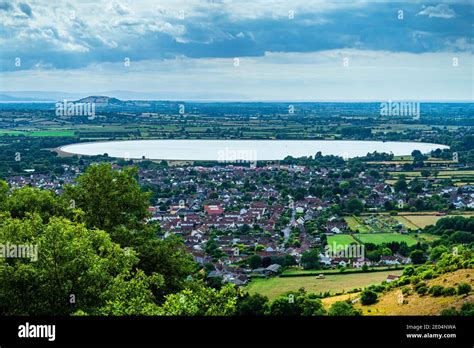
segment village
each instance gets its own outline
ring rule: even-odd
[[[411,262],[410,258],[397,253],[379,256],[370,260],[363,252],[351,257],[325,252],[324,248],[353,245],[365,246],[369,243],[379,243],[378,238],[389,238],[381,242],[405,241],[410,245],[416,242],[412,235],[415,227],[402,216],[387,215],[387,211],[415,211],[421,202],[436,200],[436,210],[464,210],[474,207],[474,186],[466,185],[461,189],[440,180],[418,180],[415,186],[413,181],[406,190],[395,190],[394,185],[388,184],[386,178],[372,170],[368,171],[355,168],[339,168],[335,169],[298,165],[268,164],[260,167],[228,165],[202,166],[170,166],[139,169],[139,183],[152,193],[148,222],[158,225],[158,233],[164,237],[170,234],[179,235],[196,262],[206,268],[208,280],[244,285],[253,277],[267,277],[277,275],[285,268],[302,266],[302,255],[314,249],[318,250],[318,269],[354,269],[384,267],[405,265]],[[43,175],[32,173],[8,178],[8,182],[12,188],[31,186],[47,189],[60,193],[64,185],[73,184],[75,179],[84,170],[78,166],[63,165],[64,170],[58,175]],[[120,169],[121,165],[113,163],[114,169]],[[436,214],[444,216],[445,212]]]

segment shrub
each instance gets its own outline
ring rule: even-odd
[[[362,292],[361,297],[361,303],[364,305],[369,305],[375,303],[377,300],[377,293],[371,290],[366,290]]]
[[[443,289],[442,295],[445,296],[452,296],[456,295],[456,289],[453,287],[447,287]]]
[[[337,301],[339,302],[336,302],[331,306],[329,310],[328,315],[333,316],[357,316],[361,315],[361,311],[354,309],[351,305],[346,302],[341,301]]]
[[[432,296],[437,297],[442,295],[443,293],[444,287],[439,285],[433,285],[429,290],[429,292]]]
[[[454,307],[450,307],[452,308],[445,309],[441,311],[441,315],[444,316],[457,316],[458,314],[458,313]]]
[[[467,316],[474,316],[474,303],[466,303],[461,306],[461,308],[460,315]]]
[[[433,271],[431,270],[429,270],[427,271],[423,273],[422,272],[422,277],[424,280],[428,279],[432,279],[433,277]]]
[[[419,283],[416,283],[413,287],[415,291],[419,290],[417,289],[424,286],[426,287],[426,283],[422,282],[417,282]]]
[[[428,291],[428,287],[424,285],[419,287],[416,290],[416,291],[419,295],[423,295],[427,293]]]
[[[461,283],[458,285],[457,292],[459,295],[468,294],[471,290],[472,289],[470,285],[466,283]]]

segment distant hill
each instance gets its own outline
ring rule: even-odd
[[[0,94],[0,101],[16,101],[14,102],[21,101],[41,101],[45,99],[30,98],[28,97],[17,97],[5,94]]]
[[[124,102],[116,98],[113,98],[105,96],[90,96],[78,100],[74,102],[77,103],[95,103],[96,106],[105,106],[103,107],[112,106],[120,106],[124,104]]]

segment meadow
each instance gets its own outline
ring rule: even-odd
[[[300,277],[277,277],[265,279],[253,279],[244,289],[251,294],[258,293],[272,299],[280,295],[303,288],[308,292],[313,293],[327,292],[328,291],[334,294],[344,291],[348,291],[357,288],[365,287],[374,284],[378,284],[386,279],[389,274],[398,275],[402,274],[403,270],[389,270],[391,271],[372,272],[360,273],[344,274],[326,275],[324,279],[318,279],[314,276]]]
[[[418,242],[415,236],[396,233],[369,233],[365,234],[357,234],[353,236],[362,243],[370,243],[378,245],[379,244],[394,242],[406,242],[408,246],[414,245]]]
[[[336,235],[328,236],[327,239],[328,245],[331,246],[335,243],[337,245],[341,245],[343,246],[353,244],[359,244],[351,235],[343,234],[339,234],[341,235]]]

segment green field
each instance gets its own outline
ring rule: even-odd
[[[335,243],[337,244],[335,245],[341,245],[343,246],[353,244],[360,244],[350,235],[340,234],[342,235],[338,235],[328,236],[327,239],[328,245],[331,246]]]
[[[358,231],[362,233],[365,233],[370,232],[373,230],[362,222],[361,222],[359,217],[353,216],[345,216],[344,219],[348,225],[349,229],[352,231]]]
[[[348,274],[326,275],[324,279],[319,279],[310,276],[306,277],[285,277],[283,278],[277,277],[266,279],[254,279],[244,288],[251,294],[258,293],[272,299],[278,296],[286,293],[290,291],[295,291],[303,287],[306,291],[316,293],[329,291],[335,293],[351,290],[355,288],[362,288],[374,284],[378,284],[386,279],[389,274],[401,275],[403,271],[399,270],[393,270],[389,271],[373,272]]]
[[[414,236],[410,235],[405,235],[397,233],[372,233],[368,234],[357,234],[353,236],[363,243],[381,244],[385,243],[396,242],[400,242],[405,241],[408,246],[415,245],[418,241]]]
[[[36,137],[72,137],[75,135],[74,131],[68,130],[45,130],[37,131],[17,130],[0,130],[0,135],[9,135],[18,136],[20,135]]]
[[[0,130],[0,136],[3,135],[13,135],[11,136],[21,135],[25,134],[25,133],[21,131],[7,130]]]
[[[66,131],[54,130],[50,130],[46,131],[35,131],[27,134],[30,136],[39,137],[72,137],[75,135],[74,131],[70,131],[64,130]]]

